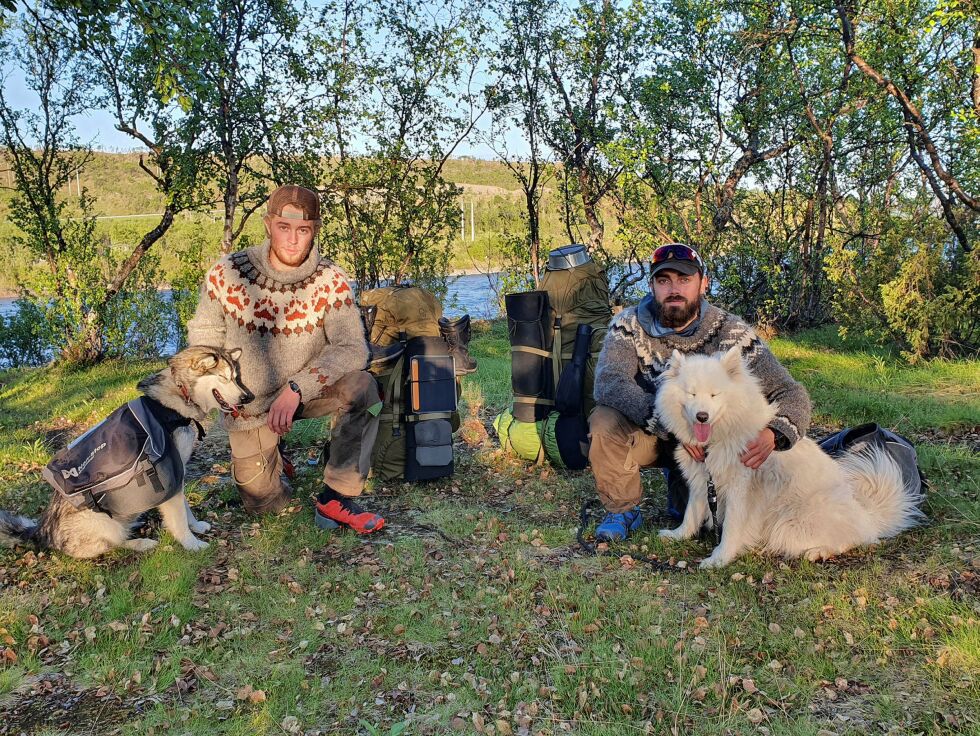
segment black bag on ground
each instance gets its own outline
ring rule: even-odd
[[[900,468],[907,488],[923,495],[927,487],[926,479],[917,463],[917,454],[913,444],[906,438],[881,427],[876,423],[868,423],[852,428],[846,428],[820,441],[819,446],[832,457],[837,457],[849,451],[857,451],[868,445],[875,445],[886,450]]]
[[[186,426],[191,421],[147,397],[140,397],[120,407],[57,454],[42,471],[43,478],[77,509],[94,509],[113,516],[134,516],[155,507],[177,494],[183,486],[184,465],[169,435],[174,426]]]

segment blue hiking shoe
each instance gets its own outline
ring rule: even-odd
[[[639,528],[642,523],[642,512],[638,506],[626,512],[608,513],[596,529],[596,539],[602,541],[620,541],[626,539],[631,532]]]

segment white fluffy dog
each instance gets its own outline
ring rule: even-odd
[[[835,556],[855,547],[895,535],[922,520],[919,491],[906,488],[900,468],[885,451],[873,446],[850,452],[835,460],[822,451],[814,441],[803,437],[790,450],[773,452],[756,471],[744,466],[739,459],[747,445],[774,418],[777,407],[768,403],[757,380],[746,367],[738,347],[710,356],[685,356],[675,350],[657,392],[656,407],[660,419],[680,443],[705,447],[706,461],[696,462],[679,443],[676,457],[690,488],[690,498],[682,524],[677,529],[660,531],[660,536],[670,539],[693,538],[708,519],[707,487],[708,473],[715,484],[723,523],[721,542],[701,564],[702,568],[723,567],[749,549],[765,550],[791,558],[803,556],[813,561]]]

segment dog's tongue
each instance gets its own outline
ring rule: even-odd
[[[698,441],[703,443],[708,441],[711,431],[711,425],[707,423],[695,423],[693,426],[695,436]]]

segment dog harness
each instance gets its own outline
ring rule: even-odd
[[[182,415],[151,398],[143,396],[120,407],[104,420],[89,430],[56,455],[42,472],[43,478],[77,509],[92,509],[116,517],[133,517],[155,507],[177,494],[183,487],[184,465],[172,436],[175,430],[195,422],[199,440],[205,433],[198,422]]]

